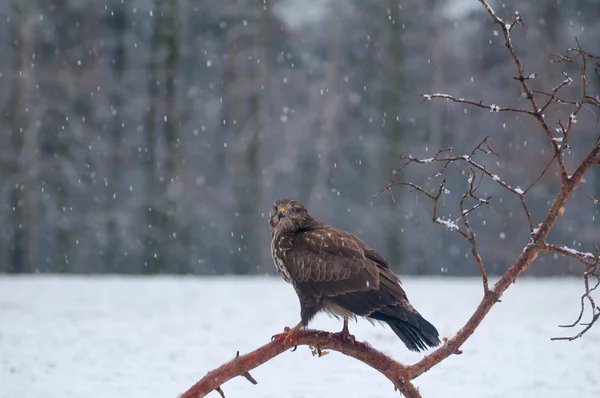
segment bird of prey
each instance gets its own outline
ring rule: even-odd
[[[305,327],[319,311],[325,311],[337,318],[342,318],[345,323],[341,332],[343,338],[348,338],[348,319],[358,316],[387,323],[408,349],[417,352],[440,344],[439,335],[435,327],[421,316],[409,302],[397,276],[390,270],[388,262],[379,254],[354,235],[316,220],[310,216],[306,207],[293,199],[281,199],[276,201],[270,213],[271,252],[278,274],[293,286],[299,298],[301,309],[301,320],[296,326],[280,336],[285,336],[284,345],[301,327]]]

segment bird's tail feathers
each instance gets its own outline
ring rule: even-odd
[[[372,314],[369,317],[386,322],[401,340],[402,340],[409,350],[418,352],[440,345],[439,333],[436,328],[429,322],[416,312],[410,312],[402,310],[403,313],[401,317],[392,316],[379,311]],[[394,310],[398,311],[398,306]]]
[[[419,352],[438,345],[441,344],[437,332],[433,334],[418,328],[412,325],[402,321],[398,321],[396,322],[388,322],[388,324],[398,337],[402,340],[409,350]]]

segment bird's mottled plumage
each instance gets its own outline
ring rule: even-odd
[[[335,316],[346,318],[360,316],[387,323],[410,350],[419,351],[438,345],[440,341],[436,328],[419,314],[409,302],[397,276],[390,270],[388,262],[379,254],[354,235],[323,223],[312,218],[304,205],[292,199],[279,199],[274,205],[270,215],[271,251],[279,275],[294,287],[301,303],[301,322],[304,327],[320,311],[326,311]]]

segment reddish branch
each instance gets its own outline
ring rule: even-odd
[[[592,294],[600,285],[600,276],[597,272],[600,264],[600,248],[595,247],[595,254],[579,252],[565,247],[560,248],[552,245],[547,245],[547,250],[557,252],[570,257],[574,258],[586,266],[584,273],[584,292],[580,299],[580,311],[577,318],[573,323],[566,325],[559,325],[565,328],[572,328],[580,325],[585,327],[580,332],[573,336],[567,337],[557,337],[551,339],[553,340],[563,340],[572,341],[581,337],[600,319],[600,306],[596,305],[595,301]],[[588,323],[581,322],[585,312],[585,304],[588,303],[593,315]]]
[[[420,397],[418,391],[411,382],[407,368],[386,355],[364,343],[348,340],[343,341],[335,334],[323,331],[301,330],[296,336],[298,345],[308,345],[313,351],[314,355],[323,356],[329,350],[337,351],[361,361],[377,370],[388,378],[398,390],[407,397],[413,398]],[[225,382],[237,376],[243,376],[257,384],[249,374],[250,370],[279,355],[291,347],[289,343],[284,347],[281,340],[275,340],[245,355],[238,356],[229,362],[210,372],[181,396],[181,398],[193,398],[202,397],[215,390],[224,395],[220,387]]]
[[[420,375],[459,349],[465,341],[469,338],[504,292],[529,265],[536,259],[539,253],[550,249],[545,241],[555,222],[564,212],[564,207],[570,197],[577,188],[586,172],[592,165],[600,160],[600,141],[598,141],[592,150],[576,170],[572,177],[568,178],[555,198],[545,219],[533,234],[531,240],[517,260],[500,279],[491,290],[485,292],[483,299],[474,313],[463,328],[443,346],[432,353],[416,364],[408,367],[411,379]]]
[[[421,159],[410,156],[401,157],[404,162],[396,171],[394,179],[374,196],[386,190],[394,201],[393,186],[408,186],[413,190],[424,194],[433,201],[433,221],[457,233],[467,241],[482,276],[484,293],[481,302],[469,320],[455,335],[439,348],[413,365],[405,366],[366,344],[349,340],[342,340],[334,334],[322,331],[300,331],[297,335],[297,345],[310,345],[314,355],[321,356],[327,350],[337,351],[361,361],[377,370],[389,379],[398,390],[407,397],[421,397],[411,381],[451,355],[461,353],[460,348],[473,333],[490,310],[514,281],[541,253],[548,252],[558,253],[575,259],[585,266],[584,277],[584,293],[581,297],[581,309],[576,321],[563,327],[584,326],[583,330],[571,337],[559,337],[554,340],[573,340],[579,338],[600,319],[600,309],[590,294],[600,286],[598,271],[600,260],[600,248],[593,254],[548,244],[546,238],[557,220],[564,214],[566,203],[578,187],[587,171],[594,165],[600,164],[600,139],[572,174],[568,175],[562,154],[568,147],[568,141],[577,117],[584,103],[600,109],[600,100],[588,93],[588,70],[591,66],[600,81],[600,58],[589,54],[579,46],[555,57],[558,61],[574,63],[578,66],[581,73],[582,92],[577,100],[565,100],[558,96],[564,88],[572,84],[574,80],[568,76],[549,93],[532,91],[528,82],[536,74],[525,75],[523,66],[513,47],[510,34],[517,24],[525,28],[520,14],[516,13],[509,24],[496,15],[486,1],[480,0],[487,12],[503,32],[505,45],[515,65],[517,74],[515,78],[520,84],[529,101],[530,109],[502,108],[444,94],[422,94],[425,100],[444,99],[467,104],[495,112],[513,112],[524,113],[535,118],[555,154],[542,172],[525,190],[513,188],[485,166],[475,160],[476,155],[499,155],[490,148],[487,138],[478,144],[468,155],[454,156],[452,148],[440,150],[433,158]],[[529,241],[518,258],[493,287],[489,287],[484,263],[479,253],[474,232],[467,217],[473,210],[490,203],[490,199],[477,196],[477,189],[483,178],[488,178],[518,198],[526,216],[531,234]],[[437,204],[442,195],[447,193],[445,178],[433,194],[415,183],[397,180],[401,170],[411,164],[437,163],[443,165],[440,171],[429,179],[443,176],[448,164],[463,161],[469,168],[467,189],[460,199],[460,217],[455,220],[445,220],[437,216]],[[248,372],[287,350],[290,346],[284,346],[280,339],[269,343],[248,354],[236,358],[209,373],[182,395],[183,398],[202,397],[214,390],[224,396],[220,385],[237,376],[243,376],[255,385],[257,383]],[[555,161],[559,167],[561,186],[552,203],[544,220],[535,228],[525,197],[527,193],[541,178]],[[542,114],[554,103],[573,107],[568,121],[557,120],[559,137],[555,137]],[[587,302],[592,311],[591,320],[586,323],[582,322]],[[538,105],[534,92],[548,98],[542,105]],[[467,208],[467,203],[474,203],[473,207]],[[598,200],[590,198],[597,205]]]

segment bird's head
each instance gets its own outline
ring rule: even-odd
[[[276,230],[284,232],[293,232],[306,227],[312,220],[305,206],[293,199],[279,199],[274,204],[271,210],[269,222],[271,231]]]

